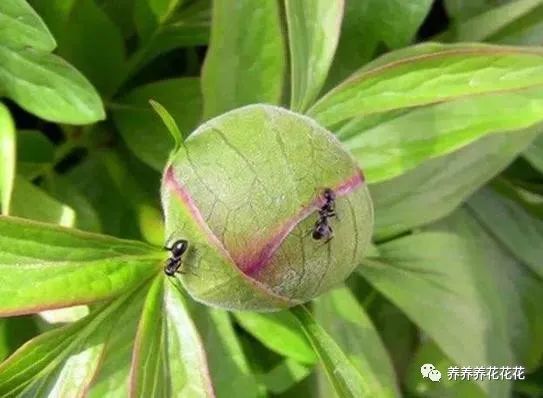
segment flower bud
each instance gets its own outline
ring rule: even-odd
[[[226,113],[201,125],[171,157],[164,171],[161,191],[168,244],[185,238],[190,244],[182,259],[180,279],[186,289],[196,301],[228,309],[267,311],[279,310],[305,302],[345,280],[359,263],[370,242],[373,224],[373,211],[370,197],[361,171],[354,160],[333,135],[308,117],[277,107],[265,105],[252,105]],[[314,233],[317,226],[324,236]],[[327,198],[327,189],[334,194]],[[319,213],[328,204],[328,211]]]

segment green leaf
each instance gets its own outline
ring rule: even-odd
[[[125,237],[130,236],[131,230],[135,227],[136,215],[131,207],[126,205],[122,194],[111,177],[102,157],[95,153],[69,171],[66,176],[67,181],[84,196],[97,213],[99,218],[99,223],[101,227],[101,232],[106,234]]]
[[[480,13],[495,6],[496,4],[495,0],[444,0],[444,4],[448,15],[455,19],[465,19],[471,17]]]
[[[244,311],[234,313],[236,319],[239,324],[261,342],[267,348],[284,356],[305,364],[311,364],[315,363],[317,359],[313,350],[307,338],[292,315],[288,311],[284,311],[273,313],[260,313]]]
[[[434,46],[422,47],[431,50],[424,56],[409,56],[376,66],[365,68],[356,73],[325,95],[308,111],[309,115],[325,126],[329,126],[354,117],[397,109],[453,100],[458,98],[489,93],[500,93],[537,86],[543,82],[543,52],[530,48],[505,47],[475,44],[471,45],[442,46],[441,50],[436,51]]]
[[[463,238],[469,251],[464,259],[477,285],[477,290],[485,302],[485,316],[495,319],[495,325],[489,329],[493,335],[501,339],[497,341],[489,340],[491,351],[506,349],[513,353],[510,363],[521,364],[529,373],[539,366],[543,357],[543,320],[540,316],[540,304],[543,299],[543,281],[512,256],[506,247],[502,245],[489,234],[484,226],[473,217],[473,212],[463,207],[449,217],[432,226],[433,230],[440,230],[452,231]],[[456,358],[450,353],[451,358]]]
[[[513,200],[529,213],[539,219],[543,219],[543,197],[536,192],[540,189],[538,184],[532,184],[524,182],[521,180],[517,180],[513,183],[503,178],[498,178],[492,182],[492,187],[498,192],[508,198]],[[511,169],[515,166],[519,166],[524,172],[526,169],[526,164],[521,162],[516,162],[512,165]],[[534,189],[535,193],[529,190]]]
[[[209,12],[209,0],[193,2],[182,0],[136,0],[134,8],[134,19],[141,41],[145,43],[153,40],[156,36],[160,35],[168,24],[179,18],[186,19],[186,23],[190,24],[193,18],[201,15],[202,10],[207,9]]]
[[[308,376],[312,369],[291,359],[286,359],[278,365],[266,373],[258,376],[259,380],[266,386],[268,390],[274,394],[281,394],[288,390]]]
[[[134,16],[141,40],[140,47],[130,59],[129,68],[130,73],[133,73],[148,63],[159,55],[180,47],[200,46],[208,43],[209,37],[211,0],[204,0],[188,2],[175,0],[171,1],[166,12],[159,12],[158,15],[153,12],[147,0],[137,0],[134,9]]]
[[[483,12],[471,18],[465,20],[461,20],[452,25],[451,29],[443,34],[438,36],[439,39],[453,42],[466,41],[482,41],[487,40],[518,19],[530,14],[539,6],[543,5],[543,0],[516,0],[498,6],[494,6]]]
[[[543,134],[540,134],[529,146],[524,153],[524,157],[531,163],[531,165],[542,173],[543,173]]]
[[[373,289],[367,297],[361,301],[370,316],[372,321],[375,325],[391,359],[397,375],[398,380],[403,380],[406,370],[412,358],[414,348],[420,343],[420,331],[416,326],[406,315],[403,311],[390,302],[390,301]],[[352,291],[358,293],[357,289]],[[397,336],[402,336],[401,340]]]
[[[481,279],[492,275],[486,268],[486,263],[472,251],[466,240],[455,234],[434,232],[413,235],[397,239],[379,246],[381,258],[377,260],[365,260],[359,271],[379,291],[401,309],[452,359],[461,366],[482,366],[486,364],[513,364],[513,355],[508,340],[507,327],[501,310],[494,302],[499,291],[489,283],[483,293]],[[505,383],[495,383],[487,380],[483,385],[491,397],[508,397],[509,385]]]
[[[316,0],[308,2],[293,0],[285,0],[285,7],[288,26],[291,66],[291,109],[298,112],[303,112],[312,104],[319,93],[326,79],[338,42],[344,6],[344,0]]]
[[[205,351],[197,331],[193,324],[181,294],[161,275],[155,279],[145,303],[135,342],[130,380],[130,396],[136,397],[172,396],[211,397],[215,396],[210,382]]]
[[[79,396],[85,393],[98,370],[107,345],[108,338],[122,310],[131,304],[129,296],[125,295],[111,303],[103,306],[88,316],[77,322],[41,335],[26,344],[0,365],[0,395],[5,396]]]
[[[39,333],[37,325],[34,318],[31,316],[20,316],[22,317],[6,318],[0,319],[0,363],[19,347]]]
[[[37,177],[44,174],[48,170],[52,169],[55,156],[55,146],[42,132],[35,130],[20,130],[17,135],[17,173],[28,180],[32,180]]]
[[[150,285],[149,283],[142,287],[128,305],[124,306],[123,309],[116,318],[116,323],[112,329],[108,337],[107,346],[103,353],[102,362],[88,391],[88,398],[125,398],[129,397],[129,379],[134,343],[147,291],[149,290]]]
[[[299,306],[289,310],[295,316],[318,356],[331,383],[334,387],[337,394],[342,398],[359,398],[367,396],[371,393],[370,387],[347,356],[343,353],[341,349],[337,344],[315,320],[309,311],[303,306]]]
[[[208,364],[211,375],[212,383],[216,392],[217,396],[247,398],[258,397],[259,386],[246,358],[228,312],[192,303],[191,315],[201,335],[208,359]]]
[[[426,340],[421,344],[412,358],[406,377],[405,385],[407,390],[418,397],[424,398],[445,397],[487,398],[488,396],[483,390],[479,388],[475,382],[471,382],[448,379],[446,375],[449,367],[454,366],[458,366],[445,355],[434,342],[430,340]],[[431,363],[441,372],[442,377],[439,383],[434,382],[427,378],[421,377],[421,364]]]
[[[327,293],[316,300],[315,307],[315,316],[320,325],[328,332],[359,372],[364,379],[369,391],[368,396],[381,397],[401,397],[391,360],[376,330],[369,317],[348,288],[340,288]]]
[[[368,117],[355,118],[341,128],[338,135],[345,136],[343,143],[361,164],[368,182],[373,183],[383,181],[402,174],[425,161],[457,150],[486,135],[531,127],[543,120],[543,90],[538,88],[503,94],[478,96],[419,108],[396,115],[379,114],[372,118],[382,117],[378,125],[369,124]]]
[[[102,232],[113,235],[133,239],[141,239],[141,229],[139,213],[142,205],[148,204],[150,195],[155,195],[159,185],[160,176],[156,173],[135,160],[131,162],[117,150],[95,151],[82,162],[68,172],[68,180],[88,201],[98,214]]]
[[[433,4],[433,0],[417,0],[406,2],[399,0],[371,0],[370,7],[366,18],[371,19],[369,22],[371,32],[369,36],[373,39],[374,36],[385,43],[389,48],[393,49],[407,46],[414,38],[419,28],[428,14]]]
[[[336,83],[342,80],[372,58],[379,47],[383,43],[390,48],[396,48],[406,46],[411,42],[431,7],[433,0],[413,0],[409,1],[393,0],[367,0],[363,1],[350,0],[346,2],[346,8],[342,26],[340,39],[330,76],[329,83]]]
[[[121,32],[104,11],[92,0],[79,0],[70,2],[36,1],[36,8],[54,32],[58,45],[57,54],[69,62],[87,77],[103,96],[108,97],[115,93],[125,74],[125,52],[123,38]]]
[[[13,192],[13,202],[11,215],[24,218],[55,224],[66,227],[71,227],[75,225],[76,219],[76,215],[73,209],[66,205],[59,202],[31,183],[21,177],[17,176]]]
[[[2,39],[2,45],[8,45],[14,47],[24,47],[29,46],[46,51],[52,51],[56,46],[55,40],[40,17],[28,4],[25,0],[3,0],[0,4],[0,36]]]
[[[15,218],[0,217],[0,304],[0,314],[4,316],[37,312],[44,310],[94,302],[115,297],[139,285],[158,271],[165,254],[146,244],[87,233]]]
[[[133,16],[134,0],[97,0],[98,5],[120,29],[123,33],[123,37],[128,38],[132,36],[135,32],[135,23]]]
[[[459,36],[466,40],[483,40],[496,43],[515,45],[529,45],[538,46],[543,36],[543,3],[539,0],[508,0],[500,1],[498,5],[494,0],[445,0],[450,15],[456,20],[451,23],[449,30],[435,37],[440,41],[448,41],[459,40]]]
[[[505,247],[519,260],[526,264],[543,280],[543,220],[535,218],[514,201],[498,194],[488,189],[483,189],[471,197],[468,206],[474,213],[477,220]]]
[[[202,102],[199,79],[195,78],[181,78],[157,82],[138,87],[117,101],[116,105],[113,109],[113,118],[123,138],[134,154],[157,171],[162,171],[171,152],[176,149],[196,126],[201,116]],[[156,107],[157,102],[170,112],[179,129],[174,128],[172,124],[167,124],[165,120]],[[149,100],[153,100],[152,104],[153,108],[149,107]],[[154,113],[159,113],[161,120]]]
[[[10,208],[15,177],[16,155],[16,143],[14,122],[7,107],[0,103],[0,152],[2,155],[0,159],[0,192],[1,214],[5,215],[10,212]]]
[[[159,116],[166,127],[168,131],[174,140],[175,144],[173,151],[178,151],[183,142],[183,135],[180,130],[175,120],[171,114],[159,103],[151,99],[149,102],[153,109]]]
[[[374,236],[379,240],[434,221],[450,213],[479,188],[508,165],[537,135],[539,129],[532,129],[521,133],[511,134],[497,134],[483,138],[459,150],[445,156],[430,160],[400,176],[387,181],[369,186],[375,208],[375,225]]]
[[[75,222],[74,226],[79,229],[91,232],[101,232],[101,223],[97,211],[89,201],[87,197],[82,194],[69,180],[62,176],[56,175],[49,175],[44,181],[44,188],[46,192],[58,201],[65,204],[75,211]],[[47,221],[49,220],[38,219],[42,221]]]
[[[511,23],[489,38],[488,41],[512,45],[524,45],[537,46],[540,44],[543,37],[543,4],[538,5],[540,6],[534,8],[529,12],[513,21]]]
[[[163,246],[164,242],[164,225],[162,212],[158,208],[142,202],[138,210],[138,220],[141,234],[144,240],[156,246]]]
[[[46,120],[70,124],[89,124],[105,118],[101,100],[89,82],[78,72],[59,57],[42,51],[29,48],[16,49],[0,45],[0,89],[2,93],[16,102],[24,109]]]
[[[164,19],[177,7],[185,2],[184,0],[150,0],[146,2],[150,10],[154,15],[159,22]]]
[[[285,63],[284,44],[278,6],[276,0],[262,0],[256,3],[250,0],[214,0],[210,42],[202,72],[202,91],[204,99],[204,118],[208,119],[221,114],[229,110],[253,103],[263,103],[276,104],[280,102],[282,90]]]

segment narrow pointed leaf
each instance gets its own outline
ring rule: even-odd
[[[344,7],[344,0],[316,0],[307,2],[294,0],[285,0],[285,6],[287,19],[291,62],[291,110],[302,112],[311,105],[321,90],[333,59],[339,36]]]
[[[318,322],[331,336],[358,370],[371,391],[367,396],[384,397],[401,397],[400,392],[390,357],[383,344],[375,327],[361,305],[356,300],[353,294],[346,288],[340,288],[322,296],[315,301],[315,316]]]
[[[150,100],[149,102],[155,111],[159,116],[162,120],[164,124],[167,128],[170,134],[174,140],[175,144],[172,151],[177,151],[183,143],[183,135],[179,129],[176,122],[174,118],[161,104],[154,100]]]
[[[449,30],[437,37],[441,41],[453,41],[457,42],[466,41],[487,41],[504,29],[518,20],[533,13],[537,7],[543,5],[543,0],[516,0],[514,1],[509,1],[499,5],[489,4],[486,10],[482,8],[480,13],[469,18],[463,18],[455,22]],[[494,42],[496,40],[489,40]]]
[[[101,100],[95,90],[84,76],[63,60],[55,55],[43,51],[30,48],[15,49],[0,44],[0,87],[4,95],[12,99],[26,110],[46,120],[70,124],[89,124],[104,119],[105,114]]]
[[[2,216],[0,220],[0,306],[0,314],[4,316],[38,312],[44,310],[94,302],[118,296],[143,282],[159,271],[165,254],[146,244],[78,231],[30,221]]]
[[[0,366],[0,395],[4,397],[16,395],[33,397],[46,396],[73,397],[84,395],[98,370],[110,332],[115,325],[117,318],[125,306],[130,304],[130,295],[121,297],[110,304],[106,304],[88,316],[77,322],[41,335],[25,344],[3,363]]]
[[[15,47],[22,47],[29,46],[46,51],[52,51],[56,45],[55,40],[40,17],[28,4],[25,0],[4,0],[0,2],[0,36],[2,39],[2,44],[9,45]]]
[[[384,181],[402,174],[425,161],[457,150],[487,135],[504,132],[514,133],[516,130],[528,128],[543,121],[543,91],[540,87],[511,93],[478,96],[422,107],[397,114],[391,114],[389,118],[384,115],[376,115],[372,118],[383,117],[377,125],[368,125],[368,117],[361,117],[352,120],[341,128],[340,135],[345,137],[343,143],[359,161],[370,183]]]
[[[448,15],[454,19],[465,19],[481,13],[490,8],[495,6],[494,0],[444,0],[444,5]]]
[[[175,140],[181,140],[187,137],[200,120],[202,104],[199,79],[193,78],[182,78],[161,81],[138,87],[121,98],[117,100],[118,104],[113,109],[113,119],[127,145],[140,159],[158,171],[162,171],[170,153],[176,146]],[[149,106],[150,98],[161,104],[171,113],[177,123],[183,137],[174,136],[172,141],[171,133]]]
[[[116,324],[112,329],[109,335],[106,349],[102,358],[102,363],[88,391],[88,398],[102,398],[107,396],[109,398],[127,398],[129,395],[129,380],[133,348],[137,330],[147,292],[150,286],[150,282],[140,289],[138,293],[116,318]]]
[[[485,137],[455,152],[426,162],[402,175],[381,183],[369,185],[375,205],[376,219],[375,236],[379,239],[391,236],[418,226],[432,222],[450,213],[486,182],[505,168],[538,135],[539,129],[535,128],[513,134],[506,133]]]
[[[541,42],[543,35],[543,3],[540,3],[538,6],[513,21],[508,25],[497,33],[491,36],[487,41],[509,45],[538,46]]]
[[[242,348],[239,337],[235,330],[228,312],[195,304],[195,306],[191,311],[191,315],[202,338],[206,350],[212,383],[217,396],[222,397],[235,396],[241,398],[253,398],[259,396],[259,385]]]
[[[170,282],[166,281],[163,276],[159,276],[154,281],[145,303],[135,342],[130,379],[130,397],[214,397],[213,387],[211,386],[204,348],[197,331],[193,324],[181,294]]]
[[[211,39],[202,72],[202,89],[204,100],[204,118],[208,119],[221,114],[229,110],[253,103],[263,103],[276,104],[280,101],[283,83],[285,53],[278,4],[275,0],[263,0],[256,2],[249,0],[220,0],[213,2],[213,9]]]
[[[15,134],[15,127],[9,110],[1,102],[0,104],[0,184],[0,192],[1,214],[5,215],[9,213],[15,177],[16,151]]]
[[[309,115],[325,126],[330,126],[347,119],[373,113],[452,100],[461,97],[491,93],[507,92],[537,86],[543,84],[543,52],[532,48],[521,48],[484,45],[458,45],[449,47],[444,45],[438,52],[433,51],[424,55],[409,56],[376,66],[363,69],[354,74],[323,97],[308,111]]]
[[[322,364],[327,375],[337,394],[342,398],[355,398],[370,397],[371,388],[350,360],[332,338],[315,320],[309,311],[303,306],[299,306],[291,309],[291,313],[295,316],[311,343]]]

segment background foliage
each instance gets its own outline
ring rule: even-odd
[[[0,361],[10,357],[0,365],[0,396],[64,397],[187,396],[252,397],[329,396],[354,397],[543,397],[543,319],[539,305],[543,302],[543,134],[543,0],[329,0],[217,0],[3,0],[0,4],[0,191],[2,214],[24,218],[0,217]],[[161,276],[163,235],[158,197],[160,173],[175,142],[147,102],[151,97],[169,109],[185,138],[200,122],[248,103],[275,103],[309,115],[336,134],[364,168],[377,212],[373,250],[345,285],[319,298],[309,306],[273,314],[231,313],[194,304],[177,285]],[[420,377],[420,365],[431,362],[445,374],[447,366],[526,366],[527,380],[517,382],[429,381]]]

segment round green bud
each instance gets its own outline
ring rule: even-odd
[[[356,162],[333,135],[310,118],[275,106],[251,105],[227,113],[208,121],[199,127],[171,157],[164,171],[161,194],[165,216],[167,244],[183,238],[189,242],[189,248],[183,256],[179,276],[185,288],[195,300],[211,305],[234,310],[273,311],[304,303],[344,281],[359,263],[370,242],[373,225],[373,207],[363,175]],[[320,226],[319,232],[331,232],[323,235],[314,232]],[[332,191],[332,200],[324,193]]]

